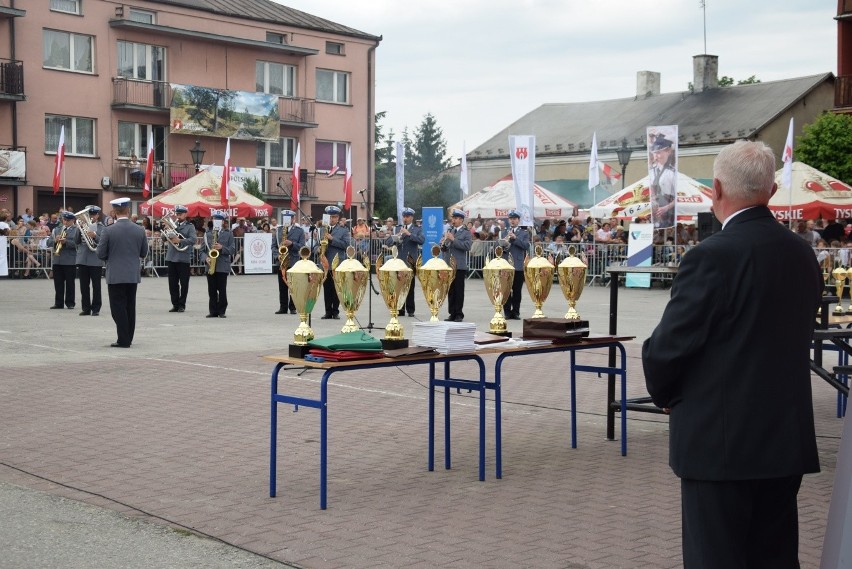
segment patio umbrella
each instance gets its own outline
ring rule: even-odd
[[[795,219],[814,220],[820,217],[827,220],[852,218],[852,187],[802,162],[792,162],[792,188],[782,187],[781,178],[783,168],[778,170],[775,177],[778,189],[768,204],[779,220]]]
[[[207,170],[203,170],[197,174],[165,192],[140,204],[139,210],[142,215],[152,215],[156,217],[173,214],[175,205],[186,205],[189,217],[208,217],[217,212],[224,212],[230,217],[245,217],[249,218],[266,217],[272,215],[272,207],[236,185],[231,185],[227,207],[221,206],[220,191],[220,179]]]
[[[602,218],[621,217],[632,218],[650,214],[650,196],[649,177],[647,176],[606,198],[591,208],[592,217]],[[691,218],[699,213],[710,212],[712,204],[712,189],[684,174],[678,172],[677,191],[677,212],[678,218]]]
[[[484,219],[507,217],[509,211],[516,208],[513,179],[510,173],[493,184],[453,205],[449,208],[463,210],[468,218],[480,216]],[[573,215],[577,205],[535,183],[533,188],[534,198],[534,208],[533,215],[535,219],[556,218],[565,218]]]

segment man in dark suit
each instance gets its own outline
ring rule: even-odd
[[[402,211],[403,223],[396,229],[395,234],[387,237],[384,244],[389,247],[396,245],[398,249],[398,258],[406,262],[412,270],[416,272],[416,262],[420,254],[420,248],[426,239],[421,228],[414,224],[414,209],[406,207]],[[415,283],[413,279],[412,284],[409,288],[404,305],[399,311],[398,315],[415,316],[415,302],[414,297]]]
[[[109,202],[113,207],[112,215],[116,222],[103,230],[97,248],[97,256],[106,263],[106,274],[111,314],[117,329],[117,340],[110,347],[130,348],[133,340],[135,329],[137,285],[141,280],[140,260],[148,255],[148,241],[144,229],[130,221],[129,216],[130,198],[119,198]]]
[[[740,141],[721,150],[714,164],[713,209],[723,228],[684,256],[660,324],[643,346],[643,361],[647,387],[655,404],[670,411],[670,465],[681,481],[684,568],[798,568],[797,494],[803,474],[820,471],[814,428],[809,363],[809,350],[822,287],[819,268],[810,246],[776,221],[766,205],[776,190],[774,154],[764,143]]]

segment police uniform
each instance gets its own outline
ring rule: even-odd
[[[450,286],[447,297],[449,316],[446,321],[462,322],[464,318],[463,307],[468,264],[468,253],[472,244],[472,236],[464,224],[465,215],[462,210],[454,209],[452,213],[452,226],[442,240],[441,247],[444,259],[449,265],[454,259],[456,268],[455,276]]]
[[[279,298],[279,310],[274,314],[285,314],[288,310],[292,314],[296,314],[296,307],[293,301],[289,296],[289,288],[284,279],[284,272],[295,264],[300,259],[299,250],[305,246],[305,233],[301,226],[292,222],[296,213],[290,210],[285,210],[282,214],[282,224],[277,227],[274,234],[274,249],[276,253],[282,245],[288,247],[287,257],[279,260],[278,286]]]
[[[506,319],[520,320],[520,309],[524,280],[524,260],[529,251],[530,241],[530,232],[524,227],[516,225],[510,227],[505,237],[497,242],[504,248],[504,254],[508,254],[508,259],[515,269],[511,292],[509,297],[503,307]],[[511,224],[512,219],[520,220],[520,213],[516,210],[511,210],[508,215]]]
[[[184,218],[176,224],[176,230],[179,235],[178,247],[185,248],[180,252],[174,244],[162,234],[161,239],[166,242],[167,249],[165,258],[168,271],[168,280],[170,296],[172,307],[168,312],[184,312],[186,305],[190,272],[191,259],[196,241],[196,227]],[[174,212],[179,215],[188,213],[188,208],[182,205],[177,205]]]
[[[231,269],[231,259],[235,251],[235,242],[232,232],[224,226],[225,215],[217,213],[213,216],[215,228],[216,219],[222,222],[222,227],[218,231],[209,227],[204,237],[204,246],[202,250],[202,259],[206,262],[209,257],[209,252],[217,243],[221,246],[215,266],[215,271],[211,276],[208,266],[207,277],[209,304],[209,312],[206,318],[226,318],[226,312],[228,304],[227,297],[227,278]],[[215,230],[217,234],[214,242],[213,235]]]
[[[330,268],[336,256],[340,262],[346,259],[345,249],[353,243],[350,230],[337,224],[341,210],[335,206],[329,206],[325,208],[325,213],[334,217],[331,222],[331,229],[326,236],[328,243],[325,255]],[[325,313],[321,319],[338,319],[340,301],[335,289],[333,278],[329,274],[324,283],[324,295]]]
[[[398,245],[398,257],[407,263],[413,271],[416,271],[416,261],[420,254],[420,248],[426,240],[421,227],[413,223],[414,209],[405,207],[402,211],[403,223],[397,230],[396,234],[386,238],[385,245],[389,246]],[[412,278],[412,284],[409,288],[404,306],[399,311],[399,316],[406,314],[414,317],[415,309],[415,303],[414,299],[415,283]]]
[[[77,271],[80,284],[82,311],[80,315],[87,315],[98,316],[102,306],[101,281],[104,263],[98,258],[96,248],[93,252],[84,241],[83,233],[78,230],[75,239],[77,247],[76,260]],[[100,220],[101,209],[96,205],[87,206],[90,216],[97,215],[97,218],[87,230],[96,233],[92,239],[96,246],[105,227]]]
[[[54,250],[63,231],[65,231],[64,241],[59,255],[54,255],[52,260],[53,280],[55,292],[55,300],[52,309],[61,309],[66,306],[69,310],[75,308],[75,279],[77,248],[76,238],[79,232],[74,222],[75,216],[73,212],[66,211],[61,214],[62,224],[55,227],[48,239],[48,246]]]
[[[669,154],[669,159],[663,164],[653,164],[649,172],[649,177],[651,189],[651,197],[652,219],[655,228],[661,229],[675,226],[675,208],[674,203],[677,193],[677,173],[674,168],[673,156]],[[650,147],[649,152],[656,152],[666,149],[673,149],[673,141],[666,139],[664,134],[658,134]]]

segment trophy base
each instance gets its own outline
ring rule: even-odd
[[[381,339],[382,350],[393,350],[405,348],[409,347],[409,339]]]
[[[289,344],[289,357],[294,358],[304,359],[305,355],[307,355],[310,349],[310,346],[306,345]]]
[[[499,336],[507,338],[512,338],[512,332],[510,331],[493,331],[489,330],[488,334]]]

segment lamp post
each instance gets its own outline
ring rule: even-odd
[[[629,163],[632,152],[632,149],[628,148],[626,136],[622,141],[621,147],[616,150],[618,161],[621,167],[622,181],[622,191],[625,187],[625,179],[627,167]]]
[[[194,147],[190,149],[190,152],[195,169],[196,174],[200,171],[200,166],[203,161],[203,158],[206,151],[200,144],[199,140],[196,140]]]

